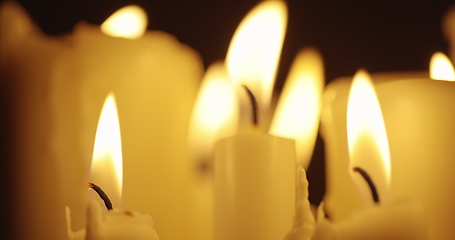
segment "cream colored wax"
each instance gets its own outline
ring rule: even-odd
[[[203,70],[199,56],[191,49],[181,44],[172,36],[163,32],[148,31],[140,38],[134,40],[105,36],[98,27],[79,23],[73,34],[72,45],[56,67],[54,110],[58,118],[56,139],[65,139],[69,135],[74,136],[80,155],[69,157],[65,150],[75,148],[69,145],[57,151],[59,158],[66,158],[68,162],[64,167],[64,172],[73,172],[76,168],[78,179],[61,177],[69,190],[81,188],[83,176],[88,174],[96,126],[103,101],[108,92],[112,91],[116,96],[122,135],[124,180],[123,203],[124,209],[132,209],[152,215],[158,232],[163,239],[184,239],[188,233],[188,213],[187,198],[189,171],[189,163],[187,151],[187,127],[192,106]],[[74,200],[78,196],[67,189],[65,196],[65,200],[74,212],[84,208],[83,202]],[[83,219],[74,219],[73,227],[77,229],[83,226],[84,214],[73,215]]]
[[[1,194],[5,202],[3,208],[7,209],[10,214],[2,217],[10,226],[5,225],[3,234],[14,239],[65,239],[64,208],[61,199],[57,168],[60,160],[65,162],[66,158],[59,159],[52,150],[51,143],[54,127],[53,112],[51,108],[51,95],[52,87],[50,79],[54,64],[62,53],[65,42],[59,38],[51,38],[44,35],[38,27],[34,25],[24,10],[15,1],[5,1],[0,6],[0,113],[2,117],[0,138],[2,143],[1,152],[6,154],[1,157],[2,165],[1,173],[4,178],[2,190],[9,189]]]
[[[292,226],[295,206],[295,178],[296,172],[295,141],[262,133],[250,132],[223,139],[216,144],[214,158],[214,212],[215,216],[214,225],[215,234],[214,239],[221,240],[235,239],[242,240],[260,239],[262,240],[283,239]]]
[[[374,206],[356,211],[349,217],[339,222],[332,222],[324,217],[324,212],[319,207],[318,220],[316,227],[316,231],[313,239],[318,240],[326,240],[330,239],[343,240],[398,240],[427,240],[426,224],[424,208],[420,202],[404,201],[378,206]]]
[[[134,40],[110,37],[102,33],[97,26],[91,26],[82,23],[76,26],[75,31],[65,38],[54,38],[43,35],[15,3],[8,2],[3,4],[0,13],[0,62],[3,105],[1,111],[9,118],[5,127],[11,133],[3,138],[11,145],[10,161],[13,167],[11,182],[14,189],[12,212],[14,216],[13,225],[18,226],[18,239],[65,239],[64,208],[68,205],[74,213],[72,227],[77,230],[85,226],[85,214],[88,195],[84,183],[88,180],[93,145],[99,113],[107,93],[113,91],[117,98],[122,135],[124,164],[124,208],[145,212],[153,216],[157,230],[164,239],[184,239],[188,231],[186,198],[188,189],[187,125],[191,109],[203,70],[199,56],[192,50],[167,33],[150,30],[141,37]],[[27,225],[27,231],[22,230]]]
[[[452,190],[455,176],[452,172],[454,165],[455,152],[453,145],[455,130],[452,126],[455,119],[455,115],[450,104],[455,101],[455,86],[453,82],[439,81],[430,80],[425,74],[377,74],[372,76],[382,111],[388,137],[390,149],[392,174],[391,197],[395,199],[411,198],[423,202],[427,214],[428,230],[428,239],[455,239],[455,231],[452,224],[455,220],[455,208],[452,204],[455,200],[455,195]],[[327,87],[325,94],[322,123],[324,141],[326,145],[327,159],[327,193],[325,200],[327,213],[333,220],[341,220],[362,206],[361,197],[355,194],[357,190],[350,178],[347,167],[348,165],[346,136],[346,104],[350,81],[347,77],[333,82]]]

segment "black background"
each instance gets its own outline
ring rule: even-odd
[[[288,30],[285,41],[275,91],[279,92],[295,55],[300,48],[311,45],[317,48],[323,55],[326,72],[326,81],[345,75],[353,75],[358,68],[362,67],[372,72],[418,70],[428,69],[429,58],[436,51],[447,52],[447,44],[444,40],[441,31],[441,21],[444,14],[453,2],[448,0],[379,1],[327,0],[318,1],[288,0],[289,14]],[[182,42],[189,45],[201,54],[206,67],[212,62],[224,59],[231,38],[239,22],[260,0],[228,0],[224,1],[206,0],[135,0],[71,0],[67,1],[49,0],[20,0],[21,3],[44,32],[51,35],[70,34],[76,22],[83,21],[93,24],[100,24],[113,12],[123,6],[134,3],[143,7],[149,15],[149,29],[165,31],[175,36]],[[324,191],[324,157],[322,140],[318,139],[314,156],[308,173],[310,181],[310,196],[312,204],[320,202]]]

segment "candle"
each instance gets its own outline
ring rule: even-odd
[[[190,165],[187,147],[187,136],[190,113],[203,70],[201,59],[193,50],[177,41],[173,36],[161,31],[146,31],[139,37],[132,39],[124,35],[109,36],[102,32],[99,27],[81,23],[76,26],[66,53],[55,66],[52,105],[55,116],[55,142],[59,147],[55,149],[56,156],[67,161],[60,166],[61,174],[61,182],[67,189],[63,190],[65,202],[76,212],[81,212],[86,207],[85,200],[69,189],[77,189],[85,178],[87,162],[92,151],[89,145],[95,131],[97,118],[105,95],[111,91],[115,91],[122,124],[123,156],[129,160],[124,163],[124,192],[123,205],[127,208],[134,208],[141,212],[147,212],[153,215],[157,230],[164,239],[183,239],[189,235],[189,184]],[[123,19],[129,13],[122,9],[123,14],[116,14],[109,18],[102,26],[109,26],[119,18]],[[73,220],[75,226],[81,227],[85,225],[83,215],[77,215]],[[133,10],[138,8],[127,8]]]
[[[13,220],[11,224],[18,227],[12,230],[19,239],[65,239],[64,223],[60,220],[65,204],[78,213],[85,212],[87,200],[84,191],[80,186],[86,179],[87,170],[93,150],[91,143],[94,137],[99,111],[108,92],[115,90],[123,127],[123,155],[131,160],[126,161],[124,207],[133,206],[139,211],[153,214],[162,237],[180,239],[188,234],[188,212],[189,160],[187,152],[187,127],[191,109],[203,70],[201,59],[191,48],[180,43],[172,36],[161,31],[144,31],[145,22],[140,23],[134,39],[125,34],[109,36],[102,32],[99,27],[82,23],[78,24],[71,35],[62,37],[50,37],[41,33],[18,5],[9,1],[2,4],[0,16],[0,64],[4,104],[1,110],[7,118],[6,128],[10,133],[1,137],[12,146],[7,147],[11,165],[9,181],[14,182],[11,199]],[[85,214],[76,214],[73,219],[74,228],[85,227]],[[109,19],[104,26],[109,26],[113,22],[125,22],[126,13],[123,9],[123,13]],[[136,15],[145,16],[137,7],[129,7]],[[20,227],[25,224],[31,227],[25,232]],[[144,197],[144,191],[148,192],[153,198]],[[45,183],[53,182],[53,188],[49,188]],[[146,189],[139,188],[146,182]],[[176,224],[181,230],[175,232]],[[133,29],[132,25],[128,25],[128,29]]]
[[[237,118],[239,113],[237,96],[233,84],[229,79],[224,65],[221,63],[215,63],[209,67],[203,79],[194,107],[189,126],[189,146],[192,154],[191,159],[191,200],[191,220],[190,222],[193,239],[204,240],[211,240],[213,237],[213,164],[213,149],[215,142],[222,138],[231,136],[237,131],[237,121],[233,121],[229,117]]]
[[[248,128],[233,136],[221,140],[216,143],[214,158],[214,239],[282,239],[292,226],[292,217],[294,212],[295,192],[295,171],[296,167],[295,152],[295,141],[252,130],[253,126],[265,116],[261,111],[267,110],[272,86],[270,82],[274,77],[275,71],[269,68],[276,68],[277,56],[276,51],[281,49],[282,40],[284,33],[286,6],[282,1],[267,1],[261,3],[252,10],[245,18],[234,35],[227,57],[227,67],[230,78],[238,85],[245,85],[251,99],[258,95],[258,104],[253,100],[248,104],[250,113],[245,116],[254,116],[248,120]],[[260,113],[255,112],[255,105]],[[272,58],[265,60],[265,56]],[[253,39],[249,37],[254,35]]]
[[[367,204],[359,210],[355,211],[347,218],[332,222],[325,219],[325,215],[321,207],[318,214],[318,225],[315,238],[322,239],[427,239],[425,217],[422,203],[418,201],[403,200],[399,201],[392,201],[389,193],[392,179],[391,174],[394,170],[391,165],[389,149],[385,127],[379,103],[369,75],[365,71],[360,71],[355,76],[349,94],[347,110],[347,136],[350,162],[348,171],[361,193],[365,196],[364,200]]]
[[[454,197],[451,191],[451,183],[455,180],[450,172],[454,152],[450,144],[454,131],[450,126],[454,118],[451,112],[449,103],[454,101],[453,94],[455,87],[452,82],[431,80],[423,74],[403,74],[379,74],[373,75],[379,101],[381,105],[389,141],[393,182],[390,191],[390,196],[396,199],[411,198],[422,202],[427,210],[428,232],[428,239],[451,239],[455,237],[455,233],[450,223],[454,221],[455,208],[451,204]],[[326,210],[332,219],[337,220],[345,218],[354,210],[362,206],[362,201],[354,185],[350,182],[346,152],[347,147],[344,120],[346,106],[348,79],[344,78],[335,81],[327,87],[324,98],[325,104],[322,116],[322,132],[327,148],[327,195],[325,196]]]
[[[67,42],[61,38],[52,38],[43,34],[26,13],[15,1],[5,1],[0,4],[0,113],[2,115],[0,135],[2,146],[2,170],[3,178],[9,186],[4,188],[6,193],[2,197],[8,214],[2,218],[6,220],[3,233],[5,238],[16,239],[65,239],[64,223],[60,219],[64,214],[58,170],[58,162],[67,159],[68,155],[60,159],[56,158],[52,148],[53,116],[50,101],[50,94],[52,87],[50,80],[54,65],[62,53]]]
[[[107,199],[107,196],[102,196],[107,208],[111,208],[110,202],[115,206],[120,206],[122,192],[123,174],[120,127],[114,95],[112,93],[107,96],[101,113],[96,134],[91,172],[91,179],[103,184],[104,190],[102,190],[97,186],[89,182],[88,186],[98,192],[97,193],[106,191],[107,195],[112,194],[111,200]],[[153,227],[153,221],[149,215],[145,215],[132,211],[124,211],[115,209],[103,214],[99,202],[91,201],[87,208],[87,218],[86,229],[82,229],[77,232],[71,231],[71,220],[69,207],[66,208],[67,217],[68,239],[89,239],[93,240],[100,239],[159,239]],[[105,202],[108,201],[109,205]]]

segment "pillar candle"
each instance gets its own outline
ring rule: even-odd
[[[214,204],[215,224],[214,228],[215,234],[214,239],[220,240],[229,239],[260,239],[265,240],[282,239],[291,228],[295,202],[295,172],[296,168],[295,151],[295,141],[257,132],[240,134],[221,140],[216,144],[214,157],[215,161],[214,172]]]
[[[100,108],[106,94],[112,90],[116,95],[122,129],[123,157],[129,160],[124,163],[124,180],[123,206],[127,209],[133,209],[153,215],[157,230],[163,239],[184,239],[188,233],[188,214],[189,160],[187,149],[187,130],[190,113],[202,73],[202,64],[198,54],[167,33],[156,31],[146,31],[142,37],[133,40],[108,36],[101,32],[99,27],[81,23],[76,26],[68,52],[57,64],[55,76],[55,97],[53,105],[57,118],[56,140],[63,139],[70,135],[77,139],[80,153],[76,156],[71,156],[63,167],[63,172],[73,171],[80,181],[62,177],[68,189],[74,189],[78,187],[86,171],[87,161],[90,157],[92,150],[90,143],[93,137]],[[75,195],[66,190],[65,199],[71,208],[81,212],[85,207],[85,203],[74,201]],[[68,157],[66,150],[75,146],[67,145],[57,151],[58,158]],[[75,226],[83,227],[83,219],[75,219]]]
[[[455,238],[455,232],[451,224],[454,220],[455,209],[452,205],[455,196],[450,189],[452,184],[455,180],[450,170],[453,166],[453,160],[455,153],[451,144],[455,131],[451,126],[455,118],[452,113],[450,103],[454,101],[455,86],[453,82],[431,80],[426,73],[403,74],[376,74],[372,76],[382,110],[389,141],[393,182],[391,188],[390,196],[396,199],[411,198],[422,202],[427,210],[428,232],[429,239],[451,239]],[[324,111],[322,119],[322,130],[327,149],[327,182],[326,209],[330,217],[335,220],[339,220],[349,215],[354,210],[362,206],[361,198],[350,180],[348,171],[346,133],[346,112],[347,92],[350,80],[344,78],[336,80],[327,87],[324,98],[325,102]]]
[[[12,239],[64,239],[65,235],[63,218],[64,213],[58,175],[58,162],[67,160],[68,155],[64,155],[61,159],[57,159],[51,143],[54,132],[54,125],[53,112],[51,106],[51,94],[52,90],[51,79],[54,64],[63,52],[67,42],[61,38],[52,38],[45,35],[32,21],[25,11],[15,1],[4,1],[0,6],[0,113],[3,117],[0,121],[0,137],[2,145],[1,150],[2,177],[5,186],[1,188],[4,201],[4,207],[9,214],[1,217],[5,220],[5,237]]]
[[[347,111],[347,136],[349,155],[349,162],[347,171],[350,176],[350,180],[355,183],[359,192],[365,196],[363,205],[359,206],[346,217],[339,219],[326,220],[325,214],[320,211],[318,215],[318,223],[316,239],[427,239],[427,229],[423,203],[418,200],[413,201],[405,200],[396,201],[392,194],[395,182],[396,170],[391,163],[391,158],[385,125],[378,99],[369,75],[364,71],[359,71],[355,76],[349,91]],[[353,170],[360,167],[359,172]],[[400,195],[397,199],[404,199]]]
[[[0,64],[1,70],[2,96],[5,100],[2,109],[8,121],[5,127],[9,132],[4,141],[11,144],[9,156],[14,171],[9,171],[14,178],[14,203],[12,215],[18,218],[12,223],[17,226],[30,225],[29,231],[16,230],[20,238],[64,239],[64,208],[67,204],[75,212],[82,213],[74,216],[73,228],[85,227],[85,215],[87,195],[81,184],[86,180],[92,152],[94,135],[99,111],[107,93],[113,90],[116,94],[123,129],[123,154],[129,161],[125,163],[124,202],[125,208],[149,213],[154,216],[156,227],[164,239],[183,239],[187,231],[187,206],[185,201],[187,194],[189,163],[187,152],[187,125],[192,105],[203,70],[201,59],[195,51],[179,42],[175,37],[160,31],[148,31],[135,40],[109,36],[101,32],[100,27],[81,23],[76,26],[74,32],[65,37],[51,37],[41,34],[16,3],[7,2],[2,5],[1,18]],[[45,183],[53,183],[52,189]],[[174,231],[177,225],[181,231]]]

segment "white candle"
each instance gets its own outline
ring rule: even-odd
[[[427,239],[427,227],[425,219],[423,203],[419,201],[391,201],[390,186],[395,179],[391,177],[391,173],[395,170],[391,165],[389,149],[385,127],[379,103],[369,75],[365,71],[360,71],[355,75],[348,98],[347,115],[347,136],[350,162],[348,170],[352,179],[359,188],[360,192],[365,195],[363,206],[369,207],[361,207],[351,215],[340,220],[327,221],[321,211],[318,217],[318,223],[316,239]],[[353,168],[360,168],[361,170],[355,172]]]
[[[252,130],[253,120],[249,118],[241,122],[241,133],[221,140],[216,143],[214,159],[214,239],[282,239],[292,226],[292,217],[294,212],[295,192],[295,171],[296,167],[295,152],[295,141],[278,137]],[[280,1],[267,1],[261,3],[252,10],[245,18],[234,35],[227,57],[227,67],[230,78],[237,84],[239,91],[246,91],[239,86],[244,84],[258,99],[258,117],[259,125],[263,128],[267,125],[262,122],[265,118],[268,108],[279,51],[281,47],[286,23],[286,5]],[[241,113],[241,117],[249,117],[256,114],[252,109],[251,101],[245,101],[244,105],[249,113]],[[232,117],[230,121],[237,121]]]
[[[215,159],[214,178],[215,239],[221,240],[226,239],[261,239],[265,240],[282,239],[292,226],[292,218],[294,214],[295,196],[295,171],[296,167],[295,156],[295,144],[293,140],[281,138],[264,133],[252,132],[237,135],[219,141],[216,145],[214,159]]]
[[[4,197],[8,212],[13,216],[5,216],[11,226],[5,229],[5,236],[12,235],[12,239],[65,239],[65,225],[61,219],[64,213],[58,169],[59,162],[67,160],[68,154],[60,159],[55,156],[51,142],[54,131],[53,115],[50,100],[50,96],[53,88],[50,81],[55,63],[64,50],[66,42],[63,38],[52,38],[43,34],[26,13],[15,1],[4,1],[0,6],[0,112],[2,119],[1,150],[4,154],[2,160],[7,167],[1,170],[11,187],[3,188],[11,190]]]
[[[109,197],[113,207],[119,208],[121,201],[123,177],[123,168],[121,139],[119,122],[114,95],[111,92],[106,99],[100,117],[96,134],[90,181],[97,181],[96,184],[102,184],[103,190]],[[153,221],[149,215],[145,215],[132,211],[125,211],[114,209],[104,213],[101,211],[100,204],[95,201],[90,201],[87,208],[87,219],[86,228],[74,233],[71,229],[71,220],[69,207],[66,208],[67,219],[68,237],[71,240],[88,239],[86,240],[109,239],[144,239],[157,240],[159,239],[153,226]],[[98,187],[90,183],[88,186],[94,189]]]
[[[190,198],[191,206],[190,222],[187,224],[191,225],[192,238],[199,240],[209,240],[213,239],[213,223],[214,219],[213,212],[213,149],[215,142],[222,138],[228,137],[234,135],[237,129],[237,122],[232,119],[237,119],[239,114],[238,101],[235,89],[228,76],[224,65],[220,63],[215,63],[209,67],[204,77],[194,106],[189,128],[189,145],[191,153],[191,194]]]
[[[86,205],[79,195],[71,193],[69,189],[77,189],[84,178],[92,149],[89,144],[95,131],[97,118],[105,95],[111,91],[115,91],[122,124],[123,156],[129,160],[124,163],[125,188],[123,202],[125,207],[152,214],[160,237],[170,239],[182,239],[189,235],[188,194],[190,165],[187,148],[187,136],[190,113],[203,70],[200,58],[192,49],[179,43],[174,37],[164,32],[146,31],[141,37],[134,39],[108,36],[100,31],[99,27],[81,23],[77,25],[72,36],[72,43],[68,48],[68,53],[60,59],[55,71],[54,96],[52,102],[56,117],[55,140],[61,146],[55,151],[58,157],[68,161],[61,166],[62,182],[66,187],[64,201],[76,212],[82,212]],[[75,216],[74,223],[81,228],[84,224],[84,220]],[[114,16],[106,21],[116,21]],[[71,143],[67,140],[69,136],[73,136]],[[70,172],[72,177],[63,175]]]
[[[428,74],[403,74],[379,74],[373,75],[378,97],[382,110],[389,141],[393,182],[391,188],[390,196],[396,199],[411,198],[417,201],[422,201],[427,212],[428,234],[428,239],[453,239],[455,235],[451,222],[455,221],[455,208],[450,203],[454,201],[455,196],[450,190],[455,179],[451,171],[455,154],[451,143],[455,134],[455,128],[451,127],[455,118],[452,113],[450,103],[454,101],[455,86],[453,82],[441,81],[434,81],[428,78]],[[362,205],[362,200],[357,191],[356,187],[351,183],[349,173],[345,170],[348,166],[346,135],[344,122],[347,97],[347,89],[351,81],[345,78],[334,81],[328,86],[325,95],[326,105],[323,111],[322,128],[328,156],[327,161],[327,194],[325,198],[326,210],[332,219],[336,221],[346,217]]]
[[[156,215],[155,220],[165,238],[181,239],[188,234],[187,198],[189,171],[189,159],[187,155],[187,126],[192,105],[203,70],[201,59],[193,50],[177,41],[172,35],[159,31],[147,31],[139,38],[112,37],[102,33],[99,27],[80,23],[71,35],[57,38],[44,35],[35,27],[17,4],[9,2],[2,4],[0,19],[0,63],[3,95],[9,105],[2,107],[1,111],[14,125],[8,125],[15,140],[10,136],[5,137],[12,144],[11,161],[14,168],[20,166],[21,170],[11,171],[15,182],[21,186],[11,198],[15,201],[13,213],[20,222],[13,225],[30,224],[29,231],[15,230],[20,239],[40,238],[45,239],[63,239],[65,235],[64,224],[60,221],[65,205],[69,205],[74,212],[85,213],[87,197],[80,185],[86,180],[93,147],[92,143],[100,109],[107,93],[114,90],[122,113],[120,118],[124,127],[123,136],[123,155],[130,160],[124,164],[129,166],[125,172],[125,180],[124,207],[132,206],[139,211]],[[79,228],[85,226],[85,214],[76,214],[73,219],[74,227]],[[38,183],[53,182],[53,188]],[[179,231],[175,231],[175,225],[181,226]],[[145,183],[147,188],[141,188]]]

